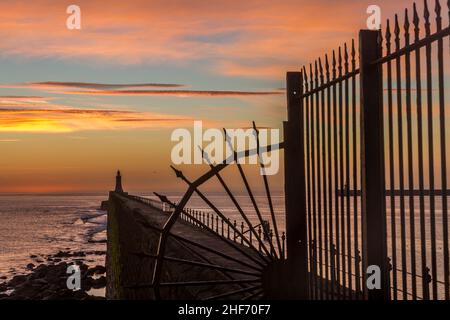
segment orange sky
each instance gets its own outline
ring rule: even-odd
[[[194,120],[202,120],[207,127],[248,127],[254,119],[258,125],[281,129],[285,115],[284,79],[286,70],[299,70],[302,65],[356,37],[358,30],[366,26],[366,7],[374,1],[239,0],[215,1],[185,0],[148,0],[110,1],[88,0],[66,1],[36,0],[32,1],[0,1],[0,127],[0,192],[106,191],[112,188],[116,168],[123,170],[126,189],[147,191],[170,190],[182,186],[169,169],[171,148],[170,133],[175,128],[192,126]],[[66,7],[71,4],[80,5],[82,15],[82,30],[66,29]],[[393,1],[376,1],[382,9],[383,20],[413,4],[409,0]],[[185,168],[195,177],[205,168]],[[282,174],[275,178],[275,187],[282,190]]]

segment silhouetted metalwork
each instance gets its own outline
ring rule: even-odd
[[[434,24],[427,1],[423,5],[423,18],[419,16],[418,6],[414,4],[412,14],[406,9],[403,20],[396,14],[394,24],[387,20],[384,32],[366,31],[360,33],[358,66],[354,41],[333,51],[331,58],[327,55],[302,68],[302,110],[304,125],[301,136],[305,143],[305,179],[307,203],[309,291],[311,299],[350,299],[359,298],[382,299],[450,299],[450,282],[447,167],[448,129],[445,124],[449,114],[444,67],[448,64],[449,50],[450,26],[444,27],[440,1],[434,0]],[[366,266],[376,264],[381,267],[385,290],[378,292],[366,289],[364,278]],[[450,1],[446,1],[446,11],[450,18]]]
[[[226,299],[242,293],[244,299],[277,298],[312,299],[450,299],[450,280],[447,167],[448,129],[445,124],[449,114],[444,70],[450,51],[444,44],[450,40],[450,26],[444,27],[440,2],[435,0],[433,27],[428,3],[424,1],[422,19],[415,3],[411,15],[406,9],[403,21],[396,15],[393,23],[387,21],[384,32],[361,30],[359,37],[359,58],[354,40],[297,71],[287,73],[288,121],[284,123],[285,142],[267,149],[279,148],[285,151],[286,230],[280,232],[267,177],[262,176],[271,221],[264,219],[243,167],[237,162],[236,167],[258,220],[253,223],[221,174],[230,161],[219,164],[209,163],[209,171],[192,182],[179,170],[173,168],[175,175],[187,184],[188,190],[178,204],[157,193],[160,202],[135,196],[128,197],[169,212],[169,217],[160,234],[157,254],[150,257],[156,260],[152,283],[134,285],[153,288],[158,299],[160,287],[238,284],[242,286],[206,299]],[[224,271],[230,274],[229,280],[165,283],[160,280],[165,260]],[[232,268],[204,262],[188,261],[165,255],[165,245],[168,237],[217,255],[238,265]],[[246,258],[241,260],[171,233],[172,225],[177,222],[188,223],[202,232],[209,232]],[[241,218],[236,220],[226,216],[199,188],[215,178]],[[368,265],[378,265],[381,271],[382,289],[368,291],[366,284]],[[231,160],[257,155],[261,170],[265,169],[260,158],[259,131],[253,122],[253,130],[257,138],[257,149],[233,153]],[[206,212],[187,208],[188,201],[195,194],[210,208]],[[446,1],[447,11],[450,19],[450,1]],[[225,129],[226,142],[232,145]]]
[[[266,266],[273,261],[279,261],[285,257],[285,233],[279,234],[276,222],[271,225],[274,231],[268,230],[267,221],[263,220],[260,209],[256,201],[241,165],[237,161],[237,166],[260,223],[254,226],[225,181],[220,172],[230,165],[230,159],[225,159],[223,163],[215,165],[209,164],[210,170],[194,181],[188,180],[180,170],[172,167],[177,177],[184,181],[188,186],[188,190],[178,203],[169,200],[166,196],[155,193],[160,201],[152,200],[144,197],[128,195],[128,197],[159,209],[165,208],[169,215],[168,219],[160,233],[160,238],[156,255],[145,255],[155,260],[152,283],[144,283],[130,284],[126,287],[139,288],[150,288],[154,290],[156,299],[160,298],[160,288],[180,286],[237,285],[244,286],[238,290],[234,289],[227,293],[209,297],[206,300],[223,299],[239,295],[246,299],[260,299],[266,295],[263,285]],[[161,274],[163,269],[164,261],[174,262],[226,272],[230,280],[204,281],[190,281],[166,283],[161,281]],[[245,267],[244,269],[232,268],[204,262],[186,260],[164,255],[168,237],[173,237],[182,242],[217,255]],[[242,261],[207,247],[171,233],[172,227],[177,221],[190,224],[194,227],[199,228],[199,232],[206,232],[225,243],[243,256]],[[214,177],[218,180],[226,194],[235,206],[242,219],[239,224],[236,220],[232,221],[198,188]],[[211,211],[203,211],[195,210],[185,207],[194,193],[201,198]],[[257,155],[260,162],[259,137],[257,150],[248,150],[244,152],[237,152],[233,150],[233,159]],[[274,212],[267,177],[263,178],[271,216]],[[263,146],[268,152],[284,148],[283,143],[276,145]],[[273,235],[276,235],[277,247],[273,245]],[[254,276],[251,278],[233,277],[239,275]],[[208,155],[203,152],[204,160],[209,161]],[[259,135],[254,123],[255,135]],[[264,238],[262,237],[261,226],[264,233]],[[230,238],[230,229],[234,233]],[[228,228],[225,233],[225,224]],[[197,254],[202,257],[201,252]],[[256,247],[253,238],[257,243]],[[272,221],[276,221],[274,216]]]

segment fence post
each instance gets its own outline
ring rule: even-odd
[[[360,75],[361,129],[361,158],[362,180],[362,198],[363,246],[364,250],[363,255],[364,288],[367,292],[368,300],[388,300],[390,291],[387,251],[385,188],[384,140],[383,121],[383,99],[382,66],[371,64],[382,56],[381,41],[381,35],[380,31],[361,30],[359,35],[360,51]],[[366,282],[368,276],[367,267],[374,265],[381,269],[381,289],[367,290]]]
[[[302,72],[287,72],[287,105],[288,121],[284,122],[285,162],[285,184],[286,230],[287,264],[291,275],[295,276],[292,280],[292,291],[288,294],[290,298],[299,299],[308,299],[309,285],[309,281],[307,265],[307,230],[306,207],[305,164],[304,151],[303,104],[302,93],[303,95]]]

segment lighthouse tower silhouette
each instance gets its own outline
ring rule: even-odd
[[[116,182],[115,191],[117,193],[124,193],[122,186],[122,179],[121,174],[119,169],[117,172],[116,178]]]

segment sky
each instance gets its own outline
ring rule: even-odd
[[[285,72],[299,70],[303,65],[357,37],[359,29],[365,28],[368,4],[378,4],[382,10],[382,21],[412,5],[412,1],[318,0],[249,0],[243,1],[155,0],[102,1],[98,0],[44,1],[0,1],[0,192],[104,192],[113,188],[115,171],[120,168],[124,176],[124,188],[131,191],[164,191],[183,190],[185,186],[172,175],[170,153],[174,143],[170,141],[171,132],[178,128],[192,128],[194,120],[201,120],[207,128],[234,128],[249,127],[254,120],[258,126],[281,129],[286,116]],[[81,7],[81,30],[68,30],[66,8],[73,3]],[[185,167],[191,178],[197,177],[206,167]],[[274,187],[281,190],[283,178],[281,174],[274,178]]]

